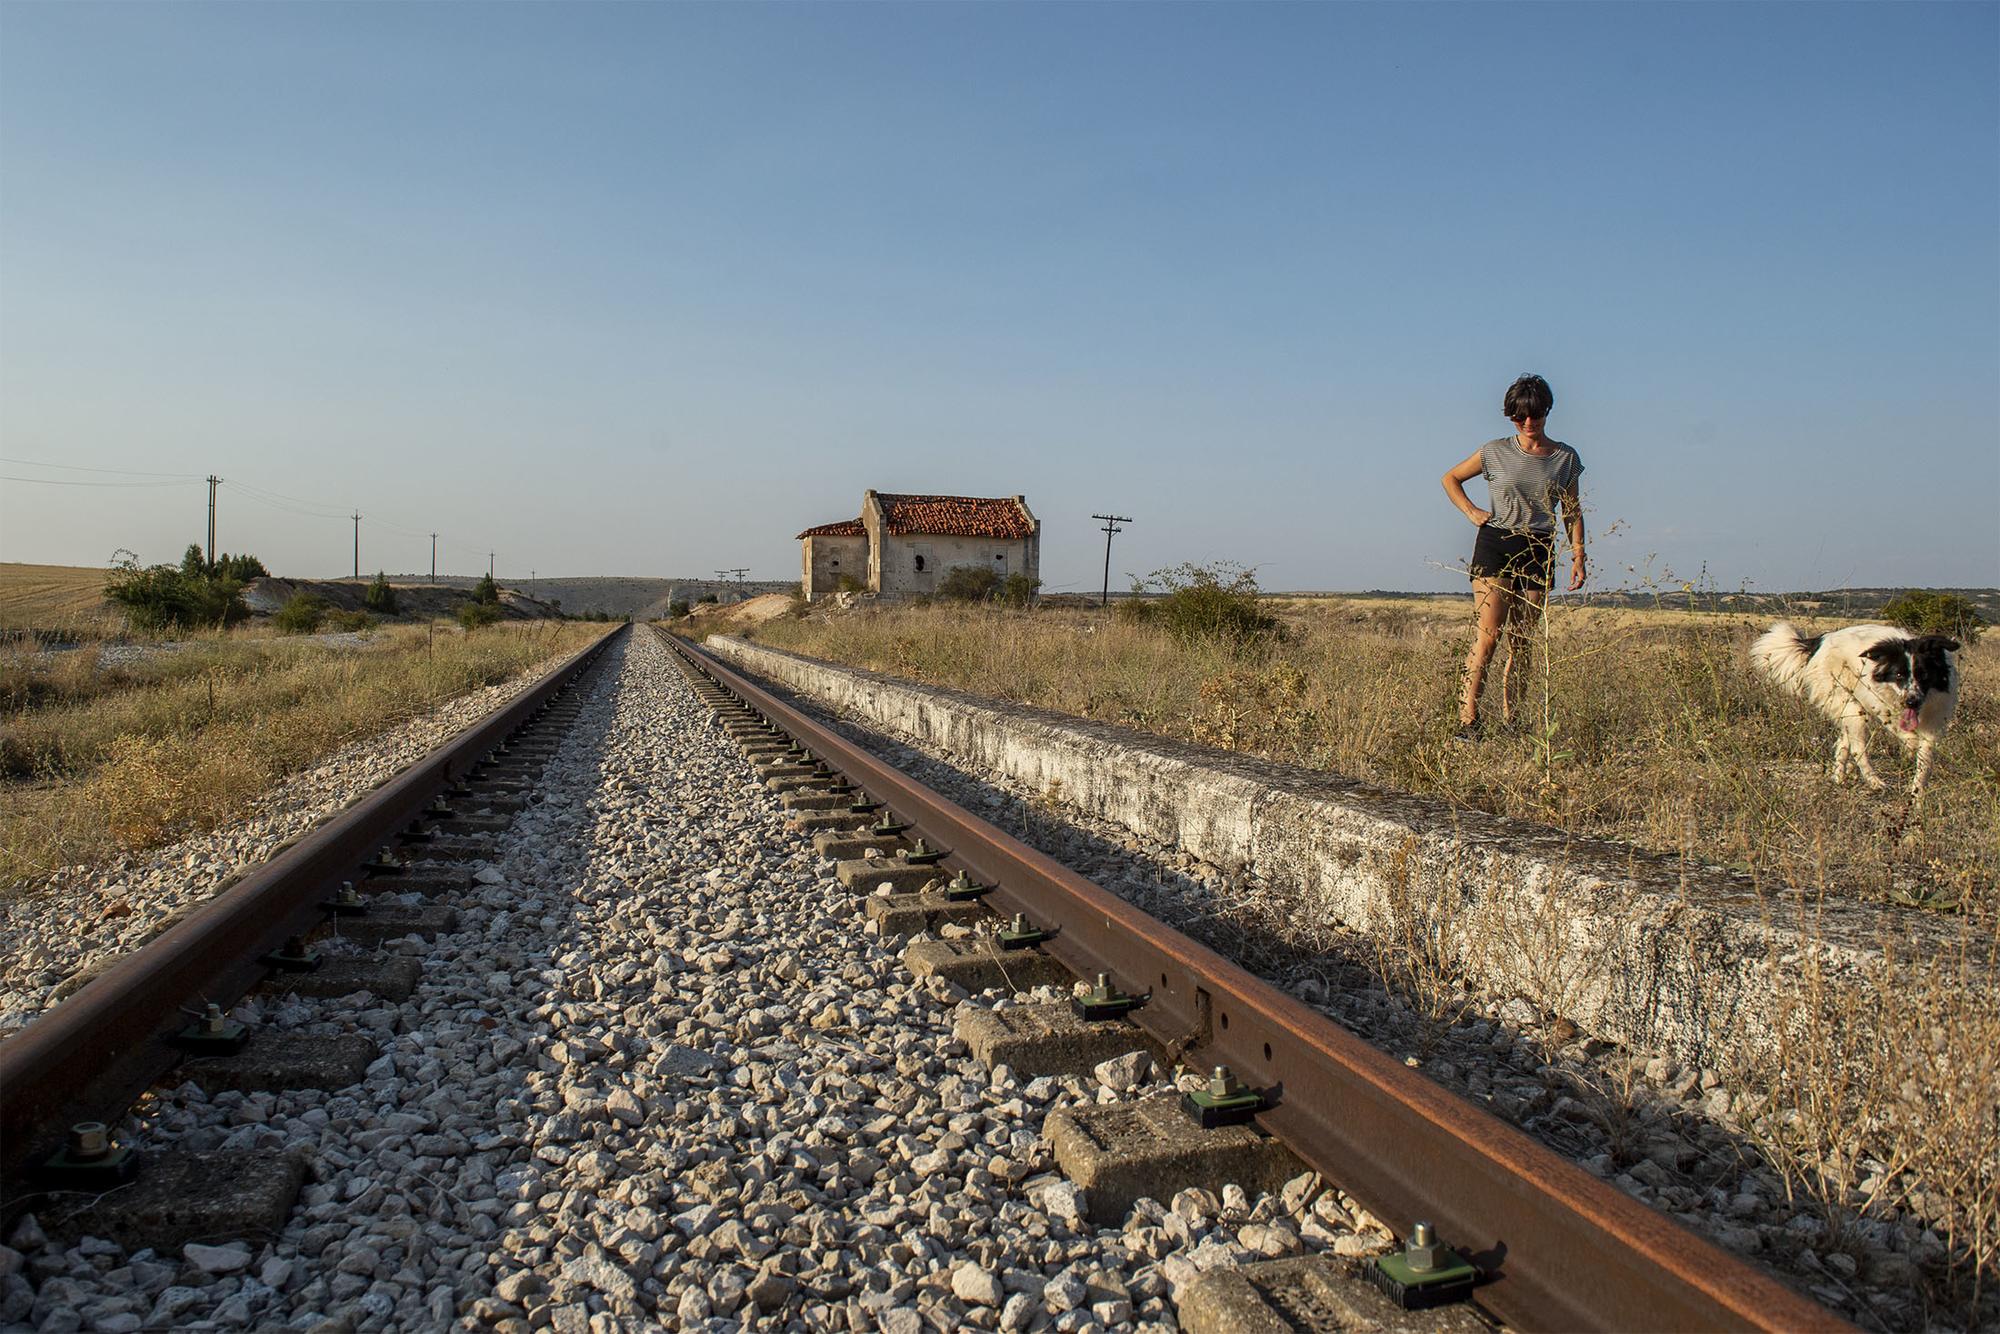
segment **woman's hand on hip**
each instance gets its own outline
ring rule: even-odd
[[[1466,512],[1466,517],[1476,526],[1483,526],[1493,519],[1492,511],[1476,507]]]

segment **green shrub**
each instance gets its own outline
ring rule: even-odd
[[[112,569],[106,585],[105,596],[124,607],[131,622],[142,631],[229,625],[250,615],[241,598],[242,583],[235,579],[208,575],[198,547],[189,547],[195,565],[190,573],[186,557],[180,567],[164,564],[142,569],[130,554]]]
[[[1919,634],[1942,634],[1951,636],[1966,644],[1975,643],[1985,623],[1975,605],[1964,596],[1933,590],[1907,590],[1883,606],[1881,615],[1892,624]]]
[[[696,600],[700,604],[719,604],[720,599],[718,595],[714,593],[705,593]]]
[[[254,578],[268,577],[269,572],[259,558],[247,553],[232,556],[224,553],[215,561],[212,573],[217,576],[236,580],[246,584]]]
[[[937,595],[942,598],[961,601],[984,601],[993,597],[1000,586],[1000,577],[989,566],[957,565],[948,569],[937,587]]]
[[[670,602],[668,611],[670,618],[679,619],[688,616],[691,610],[690,605],[686,600],[675,600]]]
[[[843,574],[835,580],[835,592],[862,593],[867,591],[866,585],[860,580],[851,575]]]
[[[497,606],[479,601],[474,601],[462,605],[458,608],[456,616],[460,624],[469,631],[493,624],[502,619],[502,614]]]
[[[273,626],[280,634],[295,635],[314,633],[328,614],[328,604],[324,598],[312,593],[300,592],[291,596],[273,617]]]
[[[1024,573],[1016,572],[1008,576],[999,588],[998,599],[1005,605],[1024,608],[1032,604],[1041,584],[1041,580],[1031,578]]]
[[[384,573],[379,571],[364,593],[364,604],[369,611],[382,615],[395,615],[398,610],[397,596],[394,589],[388,582]]]
[[[499,589],[491,573],[481,577],[473,591],[473,596],[476,603],[491,607],[497,607],[499,603]]]
[[[1154,622],[1185,642],[1213,641],[1240,648],[1257,641],[1279,636],[1279,621],[1261,608],[1254,571],[1226,563],[1206,567],[1189,563],[1154,573],[1147,582],[1165,592],[1165,596],[1149,603],[1134,599],[1120,606],[1121,619]]]
[[[333,610],[326,615],[325,624],[328,629],[341,632],[358,632],[373,628],[377,623],[374,617],[365,611]]]

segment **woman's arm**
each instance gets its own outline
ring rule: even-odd
[[[1476,525],[1482,525],[1492,518],[1491,511],[1478,508],[1465,493],[1463,484],[1483,472],[1482,451],[1475,451],[1472,455],[1445,473],[1440,480],[1454,506]]]
[[[1559,494],[1572,556],[1569,590],[1575,591],[1583,587],[1587,574],[1587,563],[1585,551],[1585,532],[1580,503],[1580,491],[1577,483],[1573,482]]]

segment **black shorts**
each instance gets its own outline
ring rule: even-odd
[[[1551,586],[1556,543],[1552,534],[1541,534],[1528,530],[1507,530],[1485,523],[1479,527],[1468,572],[1474,578],[1512,579],[1520,584],[1545,589]]]

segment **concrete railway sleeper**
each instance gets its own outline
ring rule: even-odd
[[[1053,986],[1073,994],[1068,1002],[960,1007],[954,1029],[988,1067],[1032,1074],[1083,1073],[1119,1056],[1214,1071],[1207,1083],[1184,1074],[1182,1098],[1118,1102],[1051,1117],[1049,1134],[1061,1169],[1085,1189],[1092,1218],[1115,1223],[1141,1198],[1166,1199],[1180,1187],[1274,1189],[1308,1164],[1382,1216],[1411,1220],[1402,1250],[1360,1268],[1406,1306],[1470,1297],[1496,1320],[1523,1328],[1845,1328],[1835,1316],[1357,1041],[1324,1018],[902,775],[689,643],[675,644],[699,691],[814,842],[883,933],[934,932],[905,951],[912,972],[973,992]],[[1180,1317],[1190,1329],[1289,1329],[1305,1321],[1345,1329],[1354,1318],[1332,1293],[1353,1291],[1352,1271],[1318,1262],[1289,1261],[1216,1275],[1181,1296]]]

